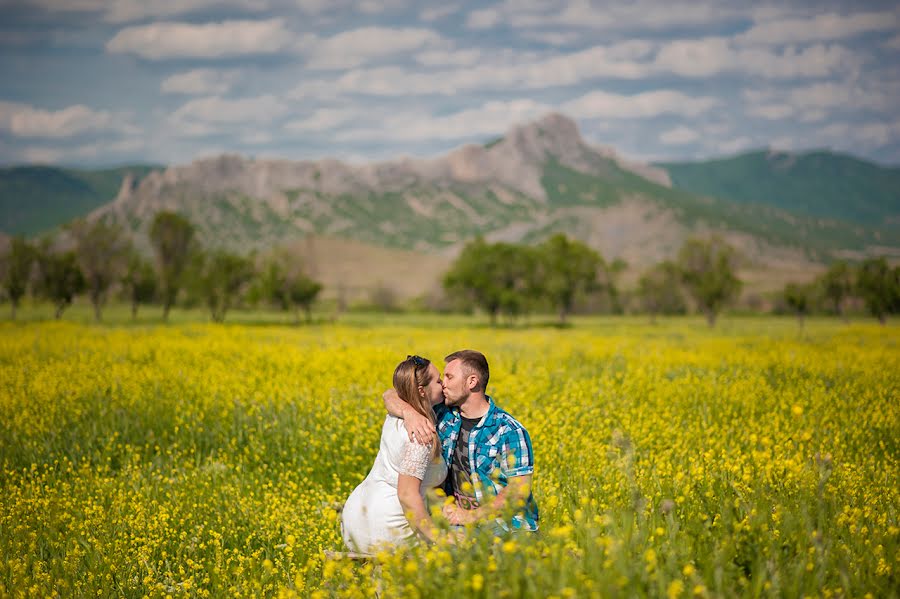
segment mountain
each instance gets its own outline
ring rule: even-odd
[[[355,166],[332,160],[309,161],[259,160],[228,154],[148,173],[136,186],[125,185],[114,201],[96,210],[93,217],[117,221],[131,229],[146,248],[146,233],[153,216],[160,210],[177,210],[197,225],[201,243],[242,251],[263,250],[314,234],[355,240],[377,246],[453,256],[467,240],[481,234],[493,240],[532,242],[559,231],[581,238],[610,258],[622,258],[638,268],[672,256],[688,236],[718,232],[735,244],[750,263],[781,268],[804,268],[836,254],[858,256],[900,245],[892,231],[798,216],[770,206],[724,201],[669,187],[669,175],[662,169],[625,160],[610,149],[596,147],[583,140],[574,121],[554,113],[531,123],[512,128],[502,137],[484,145],[466,145],[438,158],[425,160],[408,159]]]
[[[873,254],[900,255],[898,227],[871,225],[800,215],[763,203],[731,201],[682,189],[668,170],[624,159],[613,150],[586,143],[573,120],[553,113],[536,121],[512,128],[503,136],[483,145],[468,144],[440,157],[351,165],[336,160],[300,161],[254,159],[225,154],[163,169],[120,170],[115,199],[95,209],[89,216],[119,223],[133,233],[138,246],[149,252],[148,229],[159,210],[176,210],[196,224],[199,241],[207,247],[222,247],[241,252],[266,251],[277,246],[294,245],[332,294],[363,297],[385,283],[405,298],[433,288],[445,266],[467,241],[480,234],[493,241],[535,242],[559,231],[583,240],[609,259],[623,258],[630,266],[626,281],[654,262],[673,257],[689,236],[719,234],[737,247],[744,260],[743,275],[754,292],[811,276],[834,256],[857,258]],[[56,181],[49,173],[71,182],[72,172],[50,168],[39,180]],[[397,281],[409,283],[402,291]]]
[[[755,151],[730,158],[698,162],[664,163],[655,165],[666,170],[674,186],[691,192],[735,201],[767,204],[799,214],[822,218],[840,219],[868,226],[900,227],[900,167],[884,167],[849,156],[825,151],[817,151],[799,154],[771,151]]]
[[[158,166],[135,165],[101,170],[88,170],[68,169],[45,166],[27,166],[0,168],[0,231],[9,234],[33,235],[48,231],[77,217],[83,216],[116,197],[122,186],[135,184]]]

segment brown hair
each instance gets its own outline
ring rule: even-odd
[[[429,419],[432,423],[436,425],[434,412],[427,398],[420,395],[419,388],[429,385],[432,381],[430,370],[431,361],[417,356],[410,356],[396,367],[393,376],[393,386],[401,399],[412,407],[415,411]],[[432,442],[433,457],[438,456],[440,449],[439,444]]]
[[[480,388],[475,390],[486,392],[490,374],[488,363],[485,356],[480,352],[473,350],[460,350],[450,354],[445,357],[445,363],[448,363],[459,358],[466,377],[467,375],[474,374],[478,377]]]

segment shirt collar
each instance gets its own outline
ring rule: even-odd
[[[497,408],[491,396],[485,395],[489,405],[488,410],[475,426],[475,428],[479,428],[488,424],[492,420]],[[455,407],[450,409],[456,420],[460,422],[462,421],[461,413],[458,407]]]

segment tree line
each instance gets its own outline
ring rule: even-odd
[[[558,314],[560,323],[564,323],[579,302],[602,294],[614,311],[622,311],[617,278],[626,266],[621,260],[608,262],[597,252],[582,242],[558,234],[535,246],[507,243],[488,243],[480,238],[469,243],[444,277],[444,286],[449,295],[460,303],[470,302],[488,313],[493,324],[500,315],[513,319],[526,312],[551,308]],[[737,298],[742,285],[735,273],[736,254],[731,247],[719,238],[689,240],[679,252],[677,261],[659,263],[641,277],[636,292],[643,310],[653,315],[661,313],[683,313],[687,311],[686,293],[712,326],[721,310]]]
[[[900,313],[900,266],[891,267],[885,257],[872,257],[854,267],[845,261],[838,261],[831,264],[827,270],[813,281],[805,284],[791,283],[786,285],[781,295],[778,311],[790,312],[796,315],[801,325],[806,316],[813,313],[830,313],[846,319],[846,309],[848,302],[854,299],[861,301],[867,312],[884,324],[888,315]]]
[[[201,247],[195,236],[195,227],[181,215],[164,211],[156,215],[148,232],[154,259],[148,261],[134,246],[122,227],[99,220],[77,220],[63,229],[60,236],[31,243],[21,237],[14,237],[0,259],[0,283],[11,305],[12,319],[27,293],[52,302],[57,320],[77,295],[85,294],[91,302],[96,320],[101,321],[102,310],[112,290],[117,289],[120,297],[130,303],[134,319],[141,304],[160,303],[166,320],[180,293],[184,292],[191,300],[205,304],[213,321],[221,322],[238,299],[248,299],[254,303],[262,301],[294,314],[297,321],[302,311],[310,321],[312,306],[322,288],[321,284],[307,276],[300,258],[283,249],[261,258]]]
[[[121,227],[101,220],[78,220],[66,227],[58,237],[31,243],[18,236],[0,256],[0,284],[11,304],[12,318],[26,293],[51,301],[58,319],[78,294],[89,297],[97,321],[112,290],[131,305],[133,319],[142,304],[160,303],[165,321],[180,294],[194,303],[204,303],[214,321],[221,322],[236,302],[266,303],[310,321],[311,310],[323,287],[307,275],[302,258],[283,247],[264,256],[244,256],[222,250],[202,248],[192,223],[173,211],[157,213],[149,230],[152,260],[144,258]],[[512,321],[527,313],[554,311],[563,324],[574,311],[597,311],[598,302],[614,313],[625,311],[618,281],[627,265],[620,260],[609,261],[581,241],[557,233],[540,244],[490,243],[479,237],[468,243],[443,277],[443,290],[452,308],[465,311],[477,308],[488,314],[493,325],[501,318]],[[719,314],[737,300],[743,285],[737,274],[738,253],[720,237],[687,240],[673,260],[662,261],[643,272],[632,294],[631,308],[651,315],[687,313],[693,306],[713,327]],[[842,316],[850,298],[856,298],[882,323],[888,314],[900,312],[900,268],[890,266],[884,258],[871,258],[855,266],[838,261],[811,284],[788,283],[776,300],[776,311],[795,313],[801,321],[807,314],[825,310]]]
[[[488,243],[479,238],[467,245],[444,278],[444,289],[461,305],[475,305],[490,315],[492,323],[502,314],[511,320],[526,312],[554,309],[563,323],[579,301],[584,305],[591,296],[604,295],[613,311],[623,311],[617,280],[626,265],[620,261],[609,263],[598,253],[581,242],[558,234],[537,246],[503,243]],[[722,239],[714,236],[708,239],[688,239],[673,259],[660,262],[642,273],[633,292],[633,307],[651,316],[685,314],[693,307],[704,315],[709,325],[713,327],[719,314],[738,300],[743,284],[737,273],[739,256],[736,250]],[[788,283],[776,299],[775,311],[795,313],[801,319],[814,311],[844,315],[847,303],[854,298],[860,300],[868,312],[883,323],[887,315],[900,313],[900,267],[891,267],[884,257],[866,259],[855,267],[843,261],[833,262],[826,272],[809,284]]]

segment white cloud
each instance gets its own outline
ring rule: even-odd
[[[344,108],[323,108],[317,110],[309,117],[292,121],[284,125],[287,130],[298,132],[320,132],[334,129],[351,121],[357,118],[371,116],[371,112],[364,109]]]
[[[524,39],[533,40],[552,46],[564,46],[573,44],[583,37],[577,32],[545,31],[525,31],[520,34]]]
[[[719,142],[714,145],[717,152],[724,154],[734,154],[750,148],[754,145],[754,140],[747,136],[739,136],[739,137]]]
[[[173,75],[165,79],[161,85],[161,92],[169,94],[202,95],[220,95],[229,91],[240,76],[239,70],[194,69],[189,71]]]
[[[142,138],[132,138],[109,142],[94,142],[68,147],[58,147],[34,146],[23,148],[21,156],[21,160],[28,163],[53,164],[82,161],[110,155],[121,156],[125,154],[132,154],[146,148],[146,144]]]
[[[526,98],[518,100],[488,102],[477,108],[460,111],[449,115],[438,116],[428,113],[401,114],[378,120],[380,126],[342,131],[335,134],[335,139],[341,141],[389,141],[393,142],[442,141],[470,139],[503,133],[512,126],[535,119],[553,108]]]
[[[893,106],[896,99],[892,94],[884,94],[875,89],[863,88],[857,80],[844,83],[838,82],[823,82],[791,89],[787,94],[789,101],[799,107],[809,109],[831,109],[835,108],[854,109],[866,108],[887,110]]]
[[[781,136],[771,140],[769,144],[769,149],[776,151],[791,151],[797,147],[796,140],[790,136]]]
[[[61,139],[91,133],[118,132],[122,133],[131,132],[135,130],[124,115],[103,110],[97,111],[83,105],[75,105],[56,111],[40,109],[29,105],[0,101],[0,130],[4,130],[16,137],[27,138],[42,138]]]
[[[333,101],[340,93],[336,82],[319,79],[317,80],[308,80],[302,81],[287,92],[286,97],[292,100],[306,100],[313,99],[327,101]]]
[[[409,4],[407,0],[354,0],[347,3],[354,7],[361,13],[372,15],[400,9],[405,7]]]
[[[448,3],[446,4],[433,6],[425,8],[419,13],[419,18],[424,21],[431,22],[439,20],[456,13],[461,9],[461,6],[457,4]]]
[[[177,136],[198,137],[226,133],[235,129],[244,129],[248,126],[268,125],[286,116],[291,109],[283,100],[271,95],[234,99],[227,99],[215,96],[191,100],[179,108],[168,117],[172,133]]]
[[[496,7],[472,11],[468,17],[467,26],[473,29],[490,29],[502,23],[517,28],[541,28],[549,26],[562,26],[586,29],[623,31],[652,30],[656,31],[680,27],[701,25],[705,26],[730,20],[747,15],[748,9],[738,4],[729,5],[713,1],[685,1],[661,3],[650,0],[638,0],[625,3],[601,3],[588,0],[560,0],[550,1],[522,0],[505,0]]]
[[[825,41],[851,38],[871,31],[894,31],[898,25],[897,13],[885,11],[886,12],[871,12],[842,15],[834,13],[821,14],[811,17],[771,21],[755,25],[746,32],[735,37],[738,43],[782,45],[780,44],[798,44],[816,41]]]
[[[329,93],[386,96],[425,95],[455,95],[477,90],[542,89],[580,84],[602,78],[633,80],[647,80],[660,75],[672,74],[688,78],[710,78],[723,74],[738,74],[770,79],[821,77],[841,72],[854,73],[861,63],[858,57],[844,47],[818,45],[798,50],[791,48],[775,51],[765,48],[736,49],[727,38],[706,38],[699,40],[681,40],[661,44],[645,40],[633,40],[605,46],[595,46],[574,52],[552,55],[535,55],[469,50],[426,50],[416,55],[417,62],[426,66],[449,67],[439,70],[426,70],[396,66],[386,66],[349,70],[330,83]],[[350,53],[337,60],[355,62],[362,59]]]
[[[900,34],[897,34],[885,42],[884,41],[883,47],[890,49],[900,49]]]
[[[330,8],[335,7],[336,3],[330,0],[295,0],[294,3],[302,12],[309,14],[317,14],[325,12]]]
[[[749,107],[748,113],[753,116],[761,117],[770,120],[780,120],[794,115],[794,109],[791,105],[785,104],[762,104],[760,105]]]
[[[781,88],[749,89],[743,92],[744,99],[748,106],[748,114],[774,120],[790,117],[798,118],[802,122],[816,122],[824,119],[831,113],[869,111],[889,113],[896,102],[896,98],[900,90],[900,84],[893,82],[884,82],[877,78],[864,81],[855,80],[819,82],[785,89]]]
[[[468,66],[477,63],[482,58],[483,52],[479,49],[474,48],[451,51],[446,51],[442,50],[422,52],[415,57],[416,62],[425,66]]]
[[[442,42],[441,36],[431,30],[418,28],[400,28],[366,27],[340,33],[318,42],[311,49],[307,67],[314,69],[349,69],[385,57],[436,45]]]
[[[489,62],[483,60],[469,67],[436,71],[424,71],[392,66],[353,70],[342,75],[334,83],[334,89],[339,92],[386,96],[425,95],[429,94],[452,95],[473,90],[498,89],[540,89],[581,83],[601,76],[634,79],[645,76],[651,67],[634,60],[648,54],[652,49],[652,43],[635,40],[609,46],[600,46],[573,53],[537,59],[528,56],[511,58],[502,54]]]
[[[664,114],[673,114],[685,116],[696,116],[705,112],[719,104],[719,100],[710,96],[694,97],[672,90],[657,90],[631,95],[622,95],[600,91],[595,91],[562,104],[561,109],[567,114],[576,118],[638,119],[651,118]]]
[[[677,40],[664,44],[655,58],[655,63],[659,69],[690,77],[705,77],[725,71],[732,67],[734,63],[734,59],[729,40],[719,37],[694,40]]]
[[[146,19],[166,18],[193,13],[201,10],[229,8],[241,10],[247,12],[259,12],[267,9],[270,5],[269,0],[155,0],[151,1],[141,0],[112,0],[108,5],[104,18],[107,22],[121,23]]]
[[[778,52],[767,48],[736,48],[730,39],[719,37],[710,37],[696,40],[678,40],[664,44],[655,58],[656,72],[669,72],[686,77],[705,78],[728,72],[743,73],[773,79],[828,76],[841,71],[853,71],[860,66],[862,60],[851,51],[839,45],[825,45],[819,44],[800,49],[790,46]]]
[[[24,149],[21,153],[21,160],[26,163],[33,164],[55,164],[61,162],[64,156],[64,152],[57,148],[33,147],[29,147]]]
[[[684,126],[679,126],[675,128],[664,132],[660,136],[661,143],[668,145],[682,145],[691,143],[699,139],[699,132]]]
[[[841,147],[846,147],[850,144],[861,146],[870,149],[877,149],[893,143],[900,142],[900,120],[894,119],[881,122],[847,123],[848,122],[834,123],[823,128],[819,131],[820,135],[835,145]]]
[[[108,6],[110,0],[27,0],[23,2],[18,2],[15,0],[0,1],[0,8],[11,5],[29,4],[50,12],[76,13],[77,12],[99,12]]]
[[[812,109],[803,112],[799,118],[801,122],[808,123],[821,121],[825,119],[828,115],[827,111],[820,109]]]
[[[147,19],[166,18],[193,13],[204,10],[228,8],[249,12],[257,12],[265,10],[271,6],[270,0],[155,0],[151,1],[139,0],[23,0],[24,2],[50,12],[74,13],[79,12],[91,12],[102,13],[104,21],[112,23],[122,23]],[[0,0],[0,8],[6,3]],[[10,5],[16,1],[10,0]]]
[[[162,22],[125,28],[118,32],[106,45],[108,52],[133,54],[151,60],[194,58],[208,59],[255,55],[274,54],[288,50],[298,45],[298,36],[286,28],[284,19],[277,18],[267,20],[227,21],[195,25],[186,23]]]
[[[501,20],[501,16],[500,11],[490,8],[472,11],[467,18],[467,27],[474,29],[488,29],[497,25]]]

